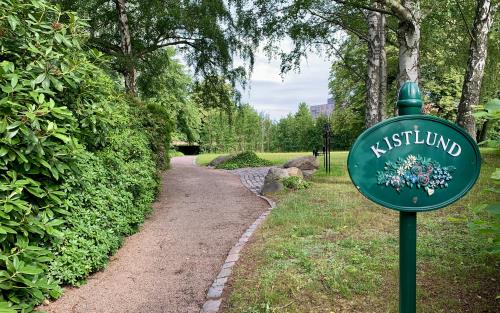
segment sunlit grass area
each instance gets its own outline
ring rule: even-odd
[[[289,160],[299,157],[303,156],[312,155],[312,152],[298,152],[270,153],[257,153],[258,157],[271,161],[275,165],[279,165],[283,164]],[[224,154],[222,153],[209,153],[203,154],[198,155],[196,161],[198,165],[206,166],[210,161],[219,156]]]
[[[332,157],[332,174],[328,176],[322,171],[318,172],[310,189],[276,194],[278,206],[258,230],[245,250],[233,273],[223,306],[223,312],[336,312],[398,312],[399,241],[398,234],[399,221],[397,212],[378,206],[365,199],[350,182],[346,167],[347,152],[333,152]],[[499,201],[500,197],[496,194],[485,190],[495,183],[489,178],[495,168],[500,166],[500,154],[485,149],[482,153],[484,158],[480,180],[469,194],[460,201],[444,209],[418,214],[418,242],[417,246],[418,272],[417,312],[498,312],[500,288],[499,260],[487,252],[493,246],[485,237],[470,228],[470,224],[478,219],[490,220],[494,217],[476,207],[485,201]]]

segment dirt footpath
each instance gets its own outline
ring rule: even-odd
[[[90,277],[87,284],[79,288],[68,288],[62,297],[54,303],[40,308],[49,312],[68,313],[91,313],[132,312],[137,313],[194,312],[198,313],[205,299],[207,290],[218,273],[228,252],[248,226],[268,207],[267,203],[242,186],[238,177],[228,173],[195,166],[193,157],[180,157],[172,159],[172,168],[164,174],[162,191],[154,207],[154,212],[138,233],[126,239],[123,247],[113,256],[108,268]]]

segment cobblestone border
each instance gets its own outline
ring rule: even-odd
[[[242,235],[239,240],[231,249],[219,273],[207,292],[207,299],[199,313],[218,313],[222,300],[222,296],[225,285],[231,275],[233,267],[238,260],[240,256],[241,251],[252,235],[257,228],[262,222],[276,206],[275,202],[270,199],[255,192],[251,189],[247,187],[259,197],[267,201],[270,206],[271,207],[261,214]]]

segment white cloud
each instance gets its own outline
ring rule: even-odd
[[[302,61],[300,68],[300,72],[289,72],[283,77],[280,76],[280,60],[269,60],[260,50],[256,55],[254,68],[249,85],[246,90],[242,90],[243,101],[250,103],[258,112],[262,111],[269,114],[272,119],[278,119],[296,111],[300,102],[305,102],[309,105],[314,105],[326,103],[328,96],[328,79],[331,62],[326,60],[322,56],[310,54],[307,59]]]

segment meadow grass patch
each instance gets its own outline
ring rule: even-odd
[[[347,152],[333,152],[332,157],[332,174],[328,176],[321,167],[314,179],[310,189],[291,192],[284,191],[276,194],[277,206],[256,233],[235,269],[226,301],[223,306],[225,312],[398,312],[399,260],[399,212],[380,207],[365,199],[349,181],[346,166]],[[483,151],[484,162],[480,179],[471,192],[459,202],[441,210],[418,214],[417,269],[418,299],[417,312],[493,312],[498,308],[499,280],[499,261],[487,251],[490,244],[487,239],[468,227],[470,223],[479,218],[493,218],[473,208],[487,200],[499,200],[497,195],[484,190],[494,184],[489,177],[496,167],[500,167],[500,159],[497,152]]]

